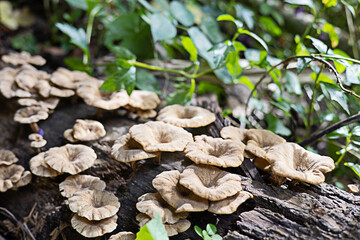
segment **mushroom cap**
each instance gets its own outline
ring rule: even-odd
[[[326,156],[322,156],[306,150],[299,145],[298,144],[286,142],[281,144],[276,145],[269,148],[266,152],[265,160],[270,164],[263,170],[273,172],[275,175],[288,178],[295,179],[312,184],[319,184],[325,181],[324,173],[329,172],[335,168],[334,162],[332,158]],[[259,167],[258,160],[256,157],[254,161],[255,166]]]
[[[64,181],[59,184],[59,188],[61,195],[67,198],[73,197],[74,193],[85,190],[94,190],[103,191],[106,187],[106,183],[99,178],[100,177],[96,177],[89,175],[73,175],[75,176],[70,176],[65,179]]]
[[[157,114],[157,112],[156,111],[152,109],[148,110],[145,110],[137,109],[136,112],[139,117],[146,119],[150,118],[154,118]]]
[[[197,212],[204,211],[208,209],[209,203],[207,199],[204,199],[196,195],[181,185],[179,183],[180,176],[180,172],[176,170],[170,171],[165,171],[156,176],[153,180],[152,183],[154,187],[160,194],[163,199],[171,206],[176,209],[175,211],[176,213],[183,212]]]
[[[224,171],[212,166],[202,165],[192,165],[185,168],[183,172],[180,175],[180,184],[190,190],[195,194],[203,198],[208,199],[212,201],[218,201],[234,195],[242,190],[241,183],[241,179],[239,175],[234,174]]]
[[[14,77],[11,77],[12,72],[11,70],[7,70],[7,72],[0,75],[5,75],[5,76],[0,82],[0,90],[2,94],[5,98],[20,97],[31,97],[31,93],[28,92],[23,90],[18,87],[15,81],[15,77],[17,73],[17,70]]]
[[[230,140],[225,140],[221,138],[214,138],[204,135],[199,136],[195,136],[195,141],[190,143],[185,147],[184,152],[188,158],[189,158],[197,164],[205,164],[217,166],[222,167],[236,167],[240,166],[244,159],[243,152],[244,154],[244,149],[234,142]]]
[[[215,114],[203,108],[195,106],[170,105],[160,110],[160,111],[156,120],[161,121],[180,127],[184,127],[195,128],[209,125],[216,120]]]
[[[50,95],[51,87],[52,87],[49,82],[48,80],[40,80],[35,84],[34,88],[38,91],[39,95],[45,98],[48,98]]]
[[[0,152],[0,165],[11,165],[16,162],[18,161],[18,159],[12,151],[1,149]]]
[[[160,102],[160,100],[157,94],[153,92],[149,91],[141,90],[133,90],[129,98],[129,103],[128,103],[131,107],[143,110],[146,110],[155,109]]]
[[[36,123],[37,122],[48,118],[48,109],[41,107],[35,106],[31,106],[29,107],[21,108],[17,110],[14,116],[14,121],[24,124]]]
[[[244,130],[246,129],[241,129],[236,127],[230,126],[226,126],[228,127],[223,127],[220,132],[221,137],[225,139],[229,139],[234,141],[235,143],[239,145],[243,148],[245,148],[245,144],[243,142],[245,139],[244,135],[245,131]]]
[[[39,101],[33,98],[20,98],[18,101],[18,103],[22,106],[38,106],[44,108],[51,109],[55,109],[58,104],[60,100],[61,99],[54,97],[50,97],[52,98],[49,98],[42,100]]]
[[[71,71],[67,69],[61,67],[56,70],[56,71],[52,73],[51,78],[51,82],[60,87],[71,89],[75,89],[74,90],[78,88],[81,82],[86,81],[97,81],[96,79],[91,77],[87,73],[79,71]]]
[[[80,141],[76,139],[75,139],[73,135],[73,129],[69,129],[65,130],[63,134],[64,138],[68,140],[69,142],[74,143]]]
[[[188,214],[189,213],[184,212],[180,213],[175,213],[175,209],[173,208],[164,201],[159,193],[146,193],[138,198],[138,203],[137,201],[136,207],[139,211],[145,214],[151,218],[155,218],[159,212],[163,223],[168,223],[172,224],[177,222],[181,219],[183,219],[187,218]]]
[[[29,163],[31,172],[34,174],[38,176],[45,177],[55,177],[59,175],[59,172],[58,172],[50,167],[45,161],[45,152],[42,152],[38,154],[30,159]]]
[[[55,87],[51,87],[50,89],[50,93],[49,93],[51,96],[67,98],[67,97],[71,97],[71,96],[75,95],[75,91],[70,89],[62,89]]]
[[[32,176],[31,172],[29,171],[24,171],[21,176],[20,180],[16,182],[15,183],[13,189],[15,190],[20,187],[27,185],[31,182]]]
[[[168,124],[161,122],[148,122],[146,123],[132,126],[129,130],[130,135],[134,140],[142,145],[145,151],[152,152],[166,151],[168,152],[183,151],[185,147],[189,142],[193,142],[192,134],[181,128]]]
[[[78,144],[78,145],[67,144],[67,145],[60,147],[54,147],[48,150],[45,154],[45,162],[52,168],[57,171],[61,173],[65,172],[74,175],[91,167],[96,159],[97,156],[93,149],[87,146]]]
[[[119,216],[115,215],[109,218],[103,219],[99,221],[89,221],[88,219],[81,217],[76,214],[72,217],[71,222],[71,224],[74,229],[82,235],[88,238],[92,238],[104,235],[104,234],[109,233],[115,230],[117,226],[117,221],[118,217]]]
[[[351,193],[358,193],[360,191],[358,186],[354,184],[348,184],[347,186],[349,189]]]
[[[21,179],[22,175],[23,171],[24,173],[24,169],[22,166],[14,164],[8,166],[6,165],[0,165],[0,192],[5,192],[9,189],[14,187],[16,183],[17,182]]]
[[[75,192],[72,197],[69,198],[69,206],[70,210],[76,213],[80,216],[92,221],[93,220],[97,221],[114,216],[120,208],[120,203],[117,198],[113,193],[105,191],[91,190],[82,190],[84,191]]]
[[[50,75],[47,73],[46,72],[35,69],[23,69],[19,71],[15,78],[15,80],[18,86],[19,87],[24,90],[30,92],[35,86],[39,80],[45,80],[50,78]]]
[[[129,133],[127,133],[117,139],[112,147],[111,156],[115,159],[121,162],[129,162],[136,161],[144,159],[152,158],[157,156],[157,154],[153,153],[149,153],[143,150],[141,145],[133,139],[131,137]]]
[[[89,141],[96,140],[106,135],[106,132],[104,127],[100,122],[93,120],[87,120],[77,119],[75,124],[73,127],[73,132],[72,134],[75,139],[82,141]]]
[[[31,141],[39,141],[43,139],[43,136],[37,133],[31,133],[30,135],[29,133],[28,139]]]
[[[110,240],[135,240],[136,238],[136,234],[135,234],[131,232],[123,231],[124,232],[120,232],[116,234],[110,236],[109,239]]]
[[[211,201],[210,204],[208,211],[217,214],[230,214],[236,211],[238,207],[239,206],[244,202],[250,198],[253,198],[253,195],[250,193],[245,191],[241,191],[236,194],[235,195],[219,201]]]
[[[8,55],[3,55],[2,57],[2,61],[9,63],[13,65],[18,65],[31,64],[41,66],[45,64],[46,62],[46,60],[40,56],[36,55],[35,56],[31,56],[30,53],[23,51],[20,53],[12,53]]]
[[[31,147],[34,148],[40,148],[46,145],[47,143],[48,142],[44,139],[37,141],[32,141],[30,144]]]

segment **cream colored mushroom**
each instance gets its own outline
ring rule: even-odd
[[[67,198],[73,197],[74,193],[86,190],[92,190],[103,191],[106,187],[106,183],[99,178],[100,177],[96,177],[89,175],[73,175],[75,176],[70,176],[65,179],[64,181],[59,184],[59,188],[61,195]]]
[[[129,98],[129,104],[132,108],[144,110],[148,110],[155,109],[160,102],[160,100],[157,94],[153,92],[149,91],[139,90],[133,90]]]
[[[34,87],[42,97],[46,98],[50,97],[50,94],[52,86],[50,85],[49,81],[45,80],[41,80],[37,81],[37,82]]]
[[[78,71],[71,71],[67,69],[61,67],[56,70],[56,71],[52,73],[51,78],[51,82],[58,86],[63,88],[74,89],[74,90],[78,88],[83,81],[89,82],[90,81],[97,81],[96,79],[91,77],[87,73]]]
[[[75,91],[70,89],[62,89],[55,87],[51,87],[50,90],[50,95],[52,96],[65,98],[70,97],[74,95],[75,95]]]
[[[24,171],[24,169],[22,166],[14,164],[8,166],[6,165],[0,165],[0,192],[5,192],[9,189],[13,188],[15,185],[21,178]]]
[[[93,220],[97,221],[114,216],[120,208],[120,204],[117,197],[113,193],[105,191],[91,190],[85,190],[83,191],[75,192],[72,197],[69,198],[69,206],[70,210],[76,213],[80,216],[92,221]]]
[[[80,141],[76,139],[75,139],[73,135],[73,129],[66,129],[63,134],[64,138],[68,140],[69,142],[74,143]]]
[[[19,65],[30,64],[42,66],[43,65],[46,63],[46,60],[40,56],[36,55],[35,56],[31,56],[30,53],[23,51],[20,53],[12,53],[8,55],[3,55],[2,57],[2,61],[9,63],[13,65]]]
[[[82,235],[88,238],[92,238],[101,236],[107,233],[109,233],[115,230],[117,226],[117,221],[118,217],[119,216],[115,215],[109,218],[103,219],[99,221],[89,221],[88,219],[81,217],[76,214],[72,217],[71,222],[71,224],[74,229]]]
[[[51,109],[55,109],[58,104],[60,99],[55,97],[51,97],[53,98],[48,98],[43,100],[39,100],[39,101],[33,98],[20,98],[18,101],[18,103],[22,106],[38,106],[44,108]]]
[[[358,193],[360,191],[358,186],[354,184],[348,184],[347,187],[348,187],[350,191],[348,192],[353,193]]]
[[[106,132],[104,127],[100,122],[93,120],[87,120],[77,119],[75,125],[74,123],[72,135],[76,140],[85,141],[89,141],[96,140],[106,135]]]
[[[146,193],[138,198],[138,203],[137,201],[136,207],[139,211],[145,214],[151,218],[155,218],[159,213],[163,223],[168,223],[173,224],[177,222],[181,219],[184,219],[188,217],[188,213],[183,212],[181,213],[175,213],[175,209],[173,208],[162,199],[159,193]]]
[[[185,147],[184,152],[188,158],[198,164],[205,164],[217,166],[222,167],[236,167],[240,166],[244,159],[243,152],[244,154],[244,149],[237,144],[230,140],[226,140],[219,138],[214,138],[204,135],[199,136],[195,136],[195,141],[190,143]]]
[[[33,148],[39,149],[37,150],[40,151],[40,148],[46,145],[47,141],[44,139],[43,139],[42,135],[41,135],[37,133],[33,133],[29,135],[28,139],[31,140],[30,146]]]
[[[31,172],[36,175],[38,176],[45,177],[55,177],[59,175],[59,172],[58,172],[50,167],[45,161],[45,152],[42,152],[38,154],[30,159],[29,163]]]
[[[143,110],[137,109],[136,112],[139,117],[142,118],[146,119],[153,118],[157,115],[157,112],[156,111],[151,109],[152,110]]]
[[[0,85],[0,90],[2,94],[5,98],[20,97],[31,97],[31,93],[30,93],[19,88],[15,81],[18,71],[17,69],[9,68],[4,68],[4,69],[0,71],[0,78],[1,76]]]
[[[97,156],[92,148],[84,145],[74,145],[68,144],[61,147],[54,147],[48,150],[45,154],[45,161],[50,167],[59,172],[64,173],[64,172],[69,173],[73,175],[85,170],[89,168],[93,165],[95,160]]]
[[[12,151],[1,149],[0,152],[0,165],[11,165],[16,162],[18,161],[18,159]]]
[[[131,232],[122,231],[124,232],[120,232],[116,234],[110,236],[109,240],[135,240],[136,238],[136,234],[135,234]]]
[[[32,175],[30,171],[24,171],[21,176],[19,181],[15,182],[14,185],[13,189],[16,190],[20,187],[28,185],[31,181],[32,177]]]
[[[35,87],[36,83],[40,80],[44,80],[49,78],[51,76],[50,75],[43,71],[42,71],[35,69],[33,70],[23,70],[18,73],[15,78],[15,80],[18,86],[22,89],[28,92],[29,92]]]
[[[163,199],[171,206],[176,209],[175,211],[176,213],[185,212],[199,212],[204,211],[208,209],[209,203],[207,199],[204,199],[196,195],[186,188],[179,184],[180,172],[176,170],[170,171],[165,171],[156,176],[153,180],[152,183],[154,187],[160,194]]]
[[[288,178],[294,179],[313,184],[319,184],[325,181],[324,173],[329,172],[335,168],[334,162],[332,158],[326,156],[322,156],[306,150],[297,144],[285,142],[271,147],[266,151],[266,155],[264,159],[259,158],[255,158],[254,161],[255,166],[260,168],[265,171],[271,172],[278,176]]]
[[[207,110],[200,107],[192,106],[170,105],[160,110],[157,119],[158,121],[162,121],[179,127],[183,127],[196,128],[208,125],[216,120],[215,114]]]
[[[31,106],[29,107],[21,108],[17,110],[14,116],[14,121],[24,124],[30,124],[30,125],[32,129],[35,133],[39,131],[39,128],[37,124],[38,121],[43,120],[48,118],[48,109],[41,107],[35,106]]]
[[[208,211],[217,214],[230,214],[235,212],[239,206],[247,200],[254,197],[251,193],[245,191],[241,191],[236,194],[232,196],[222,200],[218,201],[211,201],[209,207]]]

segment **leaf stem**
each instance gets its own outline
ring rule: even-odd
[[[344,150],[344,151],[335,163],[335,167],[337,167],[342,161],[347,152],[347,149],[351,141],[350,139],[351,137],[351,133],[350,135],[346,137],[346,144]]]

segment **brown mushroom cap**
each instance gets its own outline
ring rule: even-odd
[[[89,141],[96,140],[106,135],[106,132],[104,127],[100,122],[93,120],[87,120],[77,119],[75,125],[73,126],[73,130],[72,134],[73,136],[76,140],[85,141]]]
[[[131,137],[129,133],[122,136],[117,139],[112,147],[111,156],[115,159],[121,162],[129,162],[136,161],[144,159],[152,158],[158,156],[154,153],[149,153],[143,150],[141,145],[133,139]]]
[[[210,205],[208,211],[217,214],[230,214],[236,211],[238,207],[239,206],[244,202],[250,198],[253,198],[253,195],[251,193],[244,191],[240,191],[239,193],[235,194],[235,195],[219,201],[214,201],[210,202]]]
[[[204,199],[196,195],[181,185],[179,183],[180,176],[180,172],[176,170],[170,171],[165,171],[156,176],[153,180],[152,183],[154,187],[160,194],[163,199],[171,206],[176,209],[175,211],[176,213],[183,212],[197,212],[204,211],[208,209],[209,203],[207,199]]]
[[[136,234],[135,234],[131,232],[130,232],[122,231],[124,232],[120,232],[116,234],[110,236],[109,239],[110,240],[135,240],[136,238]]]
[[[148,110],[155,109],[160,102],[160,100],[157,94],[153,92],[149,91],[139,90],[133,90],[129,98],[129,104],[131,107],[143,110]]]
[[[30,92],[35,86],[39,80],[44,80],[49,79],[50,75],[47,73],[46,72],[35,69],[26,69],[22,70],[16,75],[15,80],[18,86],[19,87],[24,90]]]
[[[48,118],[48,109],[36,106],[30,106],[32,107],[27,107],[18,109],[15,114],[14,117],[14,121],[24,124],[36,123],[37,122]]]
[[[185,147],[184,152],[188,158],[198,164],[205,164],[217,166],[222,167],[236,167],[240,166],[244,159],[243,152],[244,154],[244,149],[234,142],[230,140],[225,140],[221,138],[214,138],[204,135],[199,136],[195,136],[195,141],[190,143]]]
[[[245,144],[243,142],[245,139],[244,133],[245,133],[244,129],[241,129],[236,127],[230,126],[228,126],[221,129],[220,134],[222,138],[227,139],[233,140],[235,143],[239,145],[243,148],[245,148]]]
[[[15,185],[21,178],[24,171],[24,169],[22,166],[14,164],[8,166],[6,165],[0,165],[0,192],[5,192],[9,189],[13,188]]]
[[[87,73],[78,71],[71,71],[67,69],[61,67],[56,70],[56,71],[52,73],[51,78],[51,82],[60,87],[71,89],[77,89],[81,83],[81,82],[86,81],[97,81],[96,79],[91,77]]]
[[[89,175],[73,175],[75,176],[70,176],[65,179],[64,181],[59,184],[59,188],[61,195],[67,198],[68,198],[72,197],[74,193],[85,190],[94,190],[103,191],[106,187],[106,183],[99,178],[100,177],[96,177]]]
[[[91,190],[83,190],[85,191],[75,192],[72,197],[69,198],[69,206],[70,210],[76,213],[80,216],[88,219],[89,220],[94,220],[98,221],[115,215],[120,208],[120,204],[117,197],[113,193],[105,191]]]
[[[180,127],[184,127],[195,128],[205,126],[210,124],[216,120],[215,114],[203,108],[195,106],[170,105],[160,110],[160,111],[156,120],[161,121]]]
[[[16,162],[18,161],[18,159],[12,151],[1,149],[0,152],[0,165],[11,165]]]
[[[202,165],[192,165],[185,168],[183,172],[180,175],[180,184],[190,190],[195,194],[203,198],[208,199],[212,201],[218,201],[234,195],[242,190],[241,183],[241,179],[239,175],[234,174],[224,171],[212,166]]]
[[[184,213],[175,213],[175,210],[164,201],[159,193],[146,193],[138,198],[138,203],[137,201],[136,207],[139,211],[145,214],[151,218],[155,218],[159,212],[163,223],[168,223],[173,224],[177,222],[181,219],[183,219],[187,218],[188,214],[189,213],[182,212]]]
[[[31,56],[30,53],[23,51],[20,53],[12,53],[8,55],[3,55],[2,57],[2,61],[9,63],[13,65],[19,65],[30,64],[42,66],[43,65],[46,63],[46,60],[40,56],[36,55],[37,56]]]
[[[59,175],[59,172],[58,172],[51,168],[50,167],[45,161],[45,152],[42,152],[38,154],[30,159],[29,163],[31,172],[36,175],[38,176],[45,177],[55,177]]]
[[[129,129],[129,133],[134,140],[142,145],[145,151],[152,152],[166,151],[168,152],[183,151],[185,147],[188,143],[193,141],[192,134],[181,128],[168,124],[161,122],[148,122],[144,124],[135,125]]]
[[[332,158],[326,156],[322,156],[306,150],[297,144],[293,143],[286,142],[286,143],[279,144],[269,148],[266,153],[265,159],[268,163],[263,170],[272,172],[276,175],[281,177],[285,177],[302,181],[313,184],[319,184],[325,181],[324,173],[329,172],[335,168],[334,162]],[[254,161],[255,166],[260,167],[265,167],[262,165],[263,161],[258,162],[259,159],[255,158]]]
[[[81,217],[76,214],[72,217],[71,222],[71,224],[74,229],[82,235],[88,238],[92,238],[104,235],[104,234],[109,233],[115,230],[117,226],[117,221],[118,217],[119,216],[115,215],[109,218],[103,219],[99,221],[89,221],[88,219]]]
[[[64,173],[64,172],[69,173],[73,175],[90,168],[93,164],[97,156],[93,149],[87,146],[83,145],[74,145],[68,144],[61,147],[55,147],[48,150],[45,154],[45,161],[50,167],[59,172]]]

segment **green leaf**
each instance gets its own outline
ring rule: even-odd
[[[322,2],[326,7],[330,7],[338,5],[337,4],[337,0],[322,0]]]
[[[345,60],[334,59],[334,61],[335,67],[339,74],[343,73],[346,69],[348,67],[353,63]],[[346,53],[343,51],[339,49],[334,49],[333,52],[335,56],[337,56],[336,55],[345,57],[350,58],[350,56]]]
[[[312,37],[310,36],[306,36],[306,38],[311,40],[314,47],[321,53],[327,53],[328,48],[327,45],[320,40]]]
[[[285,136],[289,136],[291,135],[291,131],[286,127],[284,125],[279,118],[278,118],[271,114],[267,114],[265,118],[265,119],[268,124],[268,128],[266,129],[274,132],[274,133]]]
[[[321,86],[322,91],[326,98],[336,101],[345,111],[348,114],[350,114],[349,107],[347,101],[347,97],[343,91],[336,85],[324,83],[320,83],[320,88]]]
[[[321,73],[318,78],[318,81],[321,82],[325,83],[334,84],[335,82],[336,81],[332,79],[326,75],[322,73]],[[314,72],[310,74],[310,77],[315,81],[317,76],[318,75]]]
[[[111,92],[117,91],[122,89],[126,89],[127,93],[130,95],[132,91],[135,87],[136,81],[136,68],[133,66],[128,69],[120,69],[112,76],[107,78],[105,82],[100,86],[100,90]]]
[[[181,36],[181,40],[182,44],[185,49],[190,55],[190,61],[195,62],[197,61],[197,51],[196,47],[191,39],[192,38],[190,38],[186,36]]]
[[[350,65],[350,66],[346,68],[346,80],[348,83],[355,84],[360,84],[359,73],[360,75],[360,69],[359,65]]]
[[[191,84],[181,84],[181,85],[185,86],[180,88],[186,89],[180,91],[174,92],[170,94],[169,95],[166,100],[166,104],[169,105],[178,104],[187,105],[190,103],[192,96],[195,91],[196,83],[194,79],[192,79],[191,82]]]
[[[291,4],[302,6],[308,6],[310,8],[315,10],[315,8],[314,4],[312,0],[285,0],[284,2]]]
[[[234,48],[228,41],[225,43],[221,43],[217,44],[210,49],[209,50],[213,55],[213,63],[214,67],[218,67],[224,64],[225,64],[227,58],[229,53],[233,50],[234,50]]]
[[[70,69],[75,70],[86,72],[91,75],[92,75],[92,68],[88,65],[83,63],[82,59],[73,57],[69,57],[64,59],[64,62]]]
[[[210,92],[211,93],[215,93],[217,96],[218,100],[223,96],[225,95],[225,91],[223,87],[219,85],[212,83],[204,81],[202,81],[198,83],[196,92],[198,96],[199,95],[205,94]]]
[[[211,236],[216,234],[217,230],[216,226],[212,224],[207,224],[206,229],[207,233]]]
[[[145,90],[154,92],[161,95],[160,86],[157,80],[154,76],[154,75],[149,72],[149,71],[142,69],[137,69],[136,74],[136,88],[140,89],[141,90]]]
[[[212,16],[208,15],[207,15],[201,19],[200,29],[206,34],[213,43],[219,43],[219,42],[223,41],[223,36],[220,30],[218,23]]]
[[[254,26],[254,12],[250,9],[246,7],[239,3],[238,3],[236,4],[235,5],[235,9],[237,18],[241,19],[244,21],[248,28],[252,30]]]
[[[55,24],[58,29],[70,37],[70,39],[71,43],[81,48],[84,52],[84,53],[88,54],[89,50],[88,51],[88,47],[85,30],[81,28],[79,29],[77,29],[70,25],[65,23],[57,23]]]
[[[281,91],[282,87],[281,89],[281,84],[280,79],[282,75],[280,70],[278,68],[274,68],[269,74],[273,80],[278,86],[280,89]]]
[[[136,58],[136,56],[128,49],[124,47],[120,46],[115,46],[111,49],[114,54],[115,52],[116,57],[120,59],[129,60],[135,60]]]
[[[331,46],[334,48],[337,47],[339,43],[339,39],[337,34],[333,25],[326,22],[325,22],[322,29],[324,32],[328,33],[331,42]]]
[[[252,91],[255,87],[253,83],[249,78],[245,76],[242,76],[236,80],[235,83],[242,84],[244,84],[246,86]],[[257,94],[257,91],[255,91],[254,90],[253,94],[256,98]]]
[[[169,238],[165,229],[164,223],[163,225],[159,212],[155,218],[154,218],[148,222],[145,226],[143,226],[137,234],[136,236],[136,240],[168,240]]]
[[[332,139],[336,139],[346,137],[349,135],[349,127],[347,126],[343,126],[345,127],[342,127],[328,134],[327,133],[327,138]]]
[[[222,15],[221,15],[217,17],[217,21],[229,21],[233,22],[236,26],[237,28],[241,28],[243,27],[243,23],[238,20],[237,20],[232,16],[229,14],[224,14]]]
[[[345,162],[344,165],[352,169],[353,171],[360,180],[360,165],[358,164],[357,164],[350,162]]]
[[[229,53],[226,59],[226,67],[230,74],[232,75],[233,79],[233,80],[237,78],[241,73],[242,69],[239,63],[240,58],[239,57],[237,52],[233,51]]]
[[[297,61],[297,74],[300,74],[308,65],[312,60],[311,58],[298,58]]]
[[[177,20],[183,25],[188,27],[194,24],[194,17],[192,13],[186,8],[184,4],[178,1],[172,1],[170,4],[170,8],[172,13],[176,20]]]
[[[290,104],[285,101],[281,100],[276,102],[274,101],[270,101],[270,103],[283,111],[286,115],[290,117],[292,115],[288,112],[290,112],[291,106]]]
[[[237,52],[244,51],[247,49],[241,42],[237,41],[233,41],[233,45],[235,48],[235,49]]]
[[[71,7],[76,8],[83,9],[81,10],[87,11],[88,9],[88,5],[86,0],[66,0],[66,1]]]
[[[177,32],[176,28],[170,20],[166,17],[159,13],[154,14],[150,16],[150,21],[151,31],[154,41],[155,42],[161,40],[171,39],[172,38],[176,36]]]
[[[238,29],[238,33],[241,34],[246,34],[250,36],[259,42],[263,48],[267,51],[268,51],[268,47],[266,43],[257,35],[254,33],[244,29],[239,28],[241,29]]]
[[[265,16],[261,16],[259,19],[261,24],[262,24],[265,29],[269,31],[271,35],[276,36],[280,36],[282,33],[282,31],[278,26],[272,19],[272,18]]]
[[[360,126],[355,126],[351,131],[352,134],[356,136],[360,136]]]
[[[301,95],[302,95],[302,91],[301,87],[300,82],[296,74],[290,71],[286,71],[285,73],[285,77],[286,81],[285,86],[286,91],[287,91],[292,94]]]
[[[195,225],[194,229],[197,234],[201,237],[203,237],[202,234],[202,230],[199,226]]]
[[[20,33],[11,39],[11,47],[19,50],[28,52],[32,54],[33,54],[40,51],[40,47],[38,45],[35,36],[30,33]]]
[[[220,235],[216,234],[212,236],[212,240],[222,240],[223,239]]]

